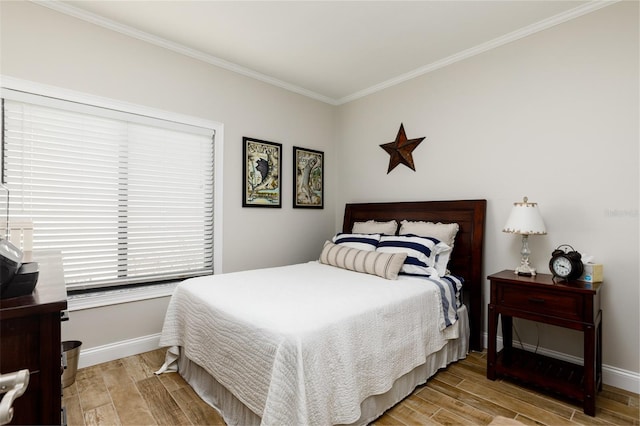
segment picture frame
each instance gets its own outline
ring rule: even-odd
[[[282,162],[282,144],[243,136],[243,207],[262,207],[281,208],[282,203],[281,190]]]
[[[293,174],[294,178],[293,187],[293,208],[309,208],[322,209],[324,206],[324,152],[315,150],[293,146]]]

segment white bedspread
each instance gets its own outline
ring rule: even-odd
[[[439,288],[428,280],[406,277],[391,281],[314,262],[296,265],[189,279],[176,288],[168,308],[160,342],[161,346],[181,346],[185,355],[206,370],[262,419],[264,425],[349,424],[360,418],[360,404],[366,397],[388,391],[396,379],[424,362],[427,356],[443,347],[448,338],[458,338],[456,324],[441,331],[442,305]]]

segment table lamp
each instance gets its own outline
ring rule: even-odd
[[[503,232],[518,234],[522,234],[521,264],[514,271],[516,274],[524,276],[532,276],[536,275],[536,270],[529,264],[529,257],[531,253],[528,246],[528,235],[546,235],[546,229],[538,208],[537,203],[528,202],[528,198],[524,197],[522,202],[515,202],[509,217],[505,226]]]

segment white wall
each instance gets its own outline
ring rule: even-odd
[[[224,123],[224,192],[223,268],[225,272],[306,261],[316,258],[325,239],[334,233],[335,164],[333,158],[334,107],[207,64],[54,11],[30,2],[0,2],[0,75],[16,78]],[[167,298],[71,312],[71,321],[63,324],[63,339],[83,340],[84,350],[160,332]],[[249,136],[283,144],[282,209],[242,208],[242,136]],[[294,145],[325,151],[325,208],[321,210],[292,209],[292,149]]]
[[[83,22],[29,2],[0,2],[0,74],[222,122],[225,127],[224,178],[224,268],[225,272],[304,261],[316,257],[322,241],[340,227],[345,202],[482,198],[488,199],[484,274],[513,267],[519,262],[520,238],[500,232],[513,202],[525,195],[539,203],[549,235],[531,238],[533,265],[545,273],[550,253],[559,244],[568,243],[605,265],[604,306],[604,364],[632,372],[639,372],[638,186],[638,3],[620,3],[340,107],[332,107]],[[167,298],[72,312],[71,321],[64,325],[63,338],[84,340],[86,350],[159,333]],[[241,136],[251,136],[284,144],[283,209],[241,209]],[[326,197],[324,210],[307,211],[291,209],[291,146],[297,145],[325,151]],[[576,333],[518,322],[523,339],[534,344],[539,332],[541,346],[580,357],[581,337]],[[416,173],[401,165],[387,175],[388,156],[378,145],[393,140],[402,121],[409,138],[427,136],[414,153]]]
[[[501,232],[513,203],[525,196],[538,203],[549,234],[530,238],[533,263],[540,272],[547,272],[551,250],[566,242],[582,253],[593,255],[604,267],[606,279],[602,292],[604,319],[604,364],[634,372],[639,371],[639,260],[638,196],[639,190],[638,109],[638,2],[622,2],[340,107],[338,118],[338,168],[341,185],[336,204],[336,220],[345,202],[395,200],[424,200],[484,198],[488,200],[484,270],[486,275],[518,265],[521,238]],[[582,357],[582,339],[578,333],[516,321],[521,337],[534,344],[539,333],[541,347]],[[389,156],[377,145],[393,141],[402,121],[408,138],[427,137],[413,152],[416,173],[401,165],[387,175]],[[488,302],[488,282],[483,295]]]

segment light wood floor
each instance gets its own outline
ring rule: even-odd
[[[486,353],[472,353],[465,359],[439,372],[424,385],[418,388],[407,398],[376,421],[374,425],[488,425],[497,415],[514,419],[528,425],[640,425],[639,398],[637,394],[607,386],[598,395],[596,417],[585,416],[580,406],[564,402],[505,381],[491,381],[486,379]],[[203,402],[176,372],[156,376],[152,373],[163,364],[164,350],[158,350],[78,370],[75,384],[64,389],[63,403],[67,407],[68,425],[225,425],[216,411]]]

